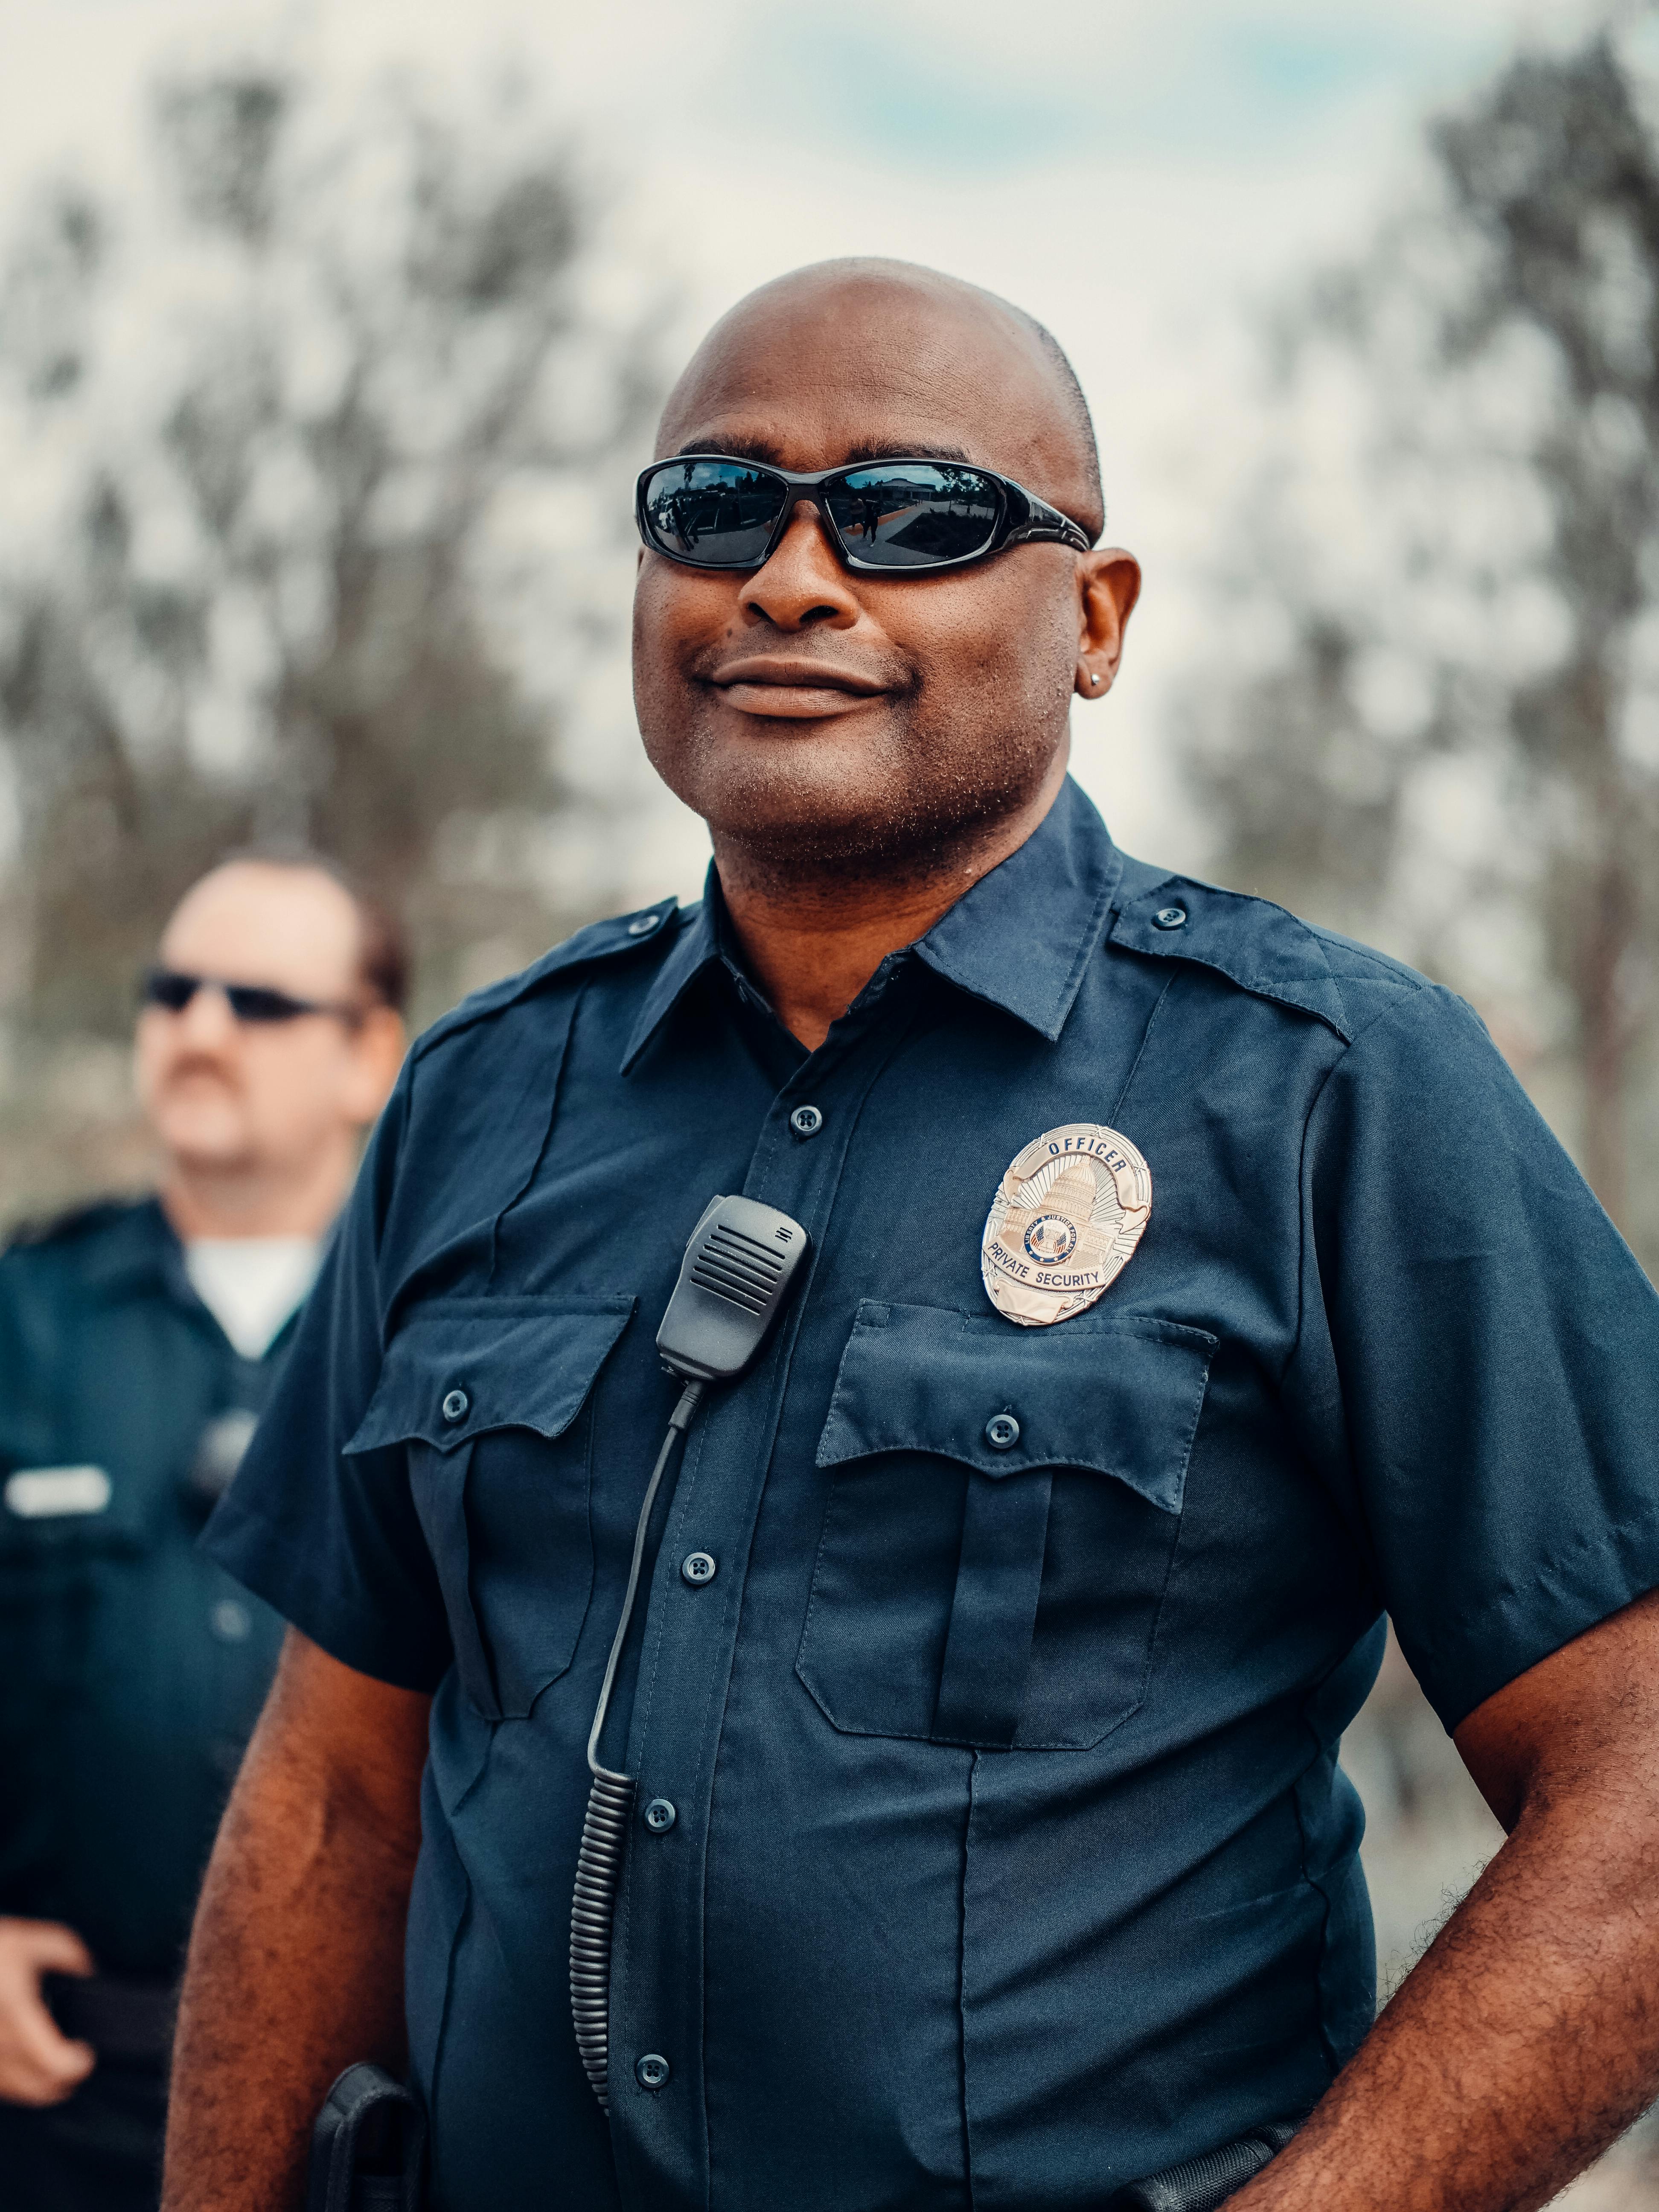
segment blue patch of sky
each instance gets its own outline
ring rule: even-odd
[[[1024,56],[963,40],[949,51],[857,9],[829,21],[796,16],[750,56],[767,105],[787,131],[844,151],[854,146],[901,168],[970,173],[1029,167],[1081,154],[1268,158],[1325,135],[1346,112],[1380,94],[1433,100],[1501,55],[1503,46],[1452,21],[1404,25],[1358,21],[1299,27],[1265,20],[1221,20],[1132,66],[1118,63],[1108,37],[1067,70],[1020,65]]]

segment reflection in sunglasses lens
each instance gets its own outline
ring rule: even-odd
[[[786,495],[781,483],[767,471],[734,462],[690,461],[665,465],[648,479],[643,505],[648,532],[663,551],[712,566],[750,567],[761,562]]]
[[[891,568],[926,567],[969,557],[988,544],[999,520],[1000,504],[996,486],[975,470],[941,464],[881,464],[847,472],[825,493],[825,503],[852,556],[858,560]]]

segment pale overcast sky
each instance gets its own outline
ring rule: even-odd
[[[1410,180],[1422,115],[1468,88],[1523,35],[1556,43],[1587,18],[1575,0],[845,0],[833,10],[754,0],[640,0],[607,9],[589,0],[325,0],[283,8],[234,0],[0,0],[0,195],[29,171],[79,155],[118,176],[131,153],[146,82],[167,59],[276,36],[294,42],[328,74],[351,77],[408,61],[448,75],[520,58],[584,129],[599,158],[629,188],[629,229],[678,276],[702,320],[757,281],[799,262],[853,251],[890,253],[942,266],[1009,295],[1048,322],[1073,357],[1100,428],[1113,537],[1142,555],[1149,580],[1119,690],[1078,719],[1078,767],[1123,842],[1164,860],[1194,861],[1196,838],[1161,763],[1160,710],[1167,682],[1200,639],[1199,567],[1211,550],[1227,451],[1250,442],[1254,404],[1246,310],[1319,258],[1362,243],[1373,216]],[[650,866],[687,891],[698,874],[698,837],[665,812],[641,848]],[[628,713],[623,671],[593,720],[614,732]]]

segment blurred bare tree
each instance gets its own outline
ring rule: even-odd
[[[1192,781],[1217,832],[1220,872],[1338,927],[1376,937],[1474,995],[1561,1122],[1601,1197],[1651,1261],[1659,1249],[1653,1166],[1633,1185],[1629,1146],[1659,1058],[1659,146],[1650,100],[1627,52],[1610,32],[1565,55],[1525,54],[1429,134],[1433,185],[1355,264],[1325,276],[1273,333],[1280,434],[1248,491],[1249,568],[1223,580],[1234,623],[1225,665],[1209,669],[1184,701],[1181,735]]]
[[[1214,653],[1181,696],[1176,733],[1224,878],[1395,952],[1470,995],[1651,1269],[1659,1255],[1659,136],[1630,44],[1611,32],[1563,55],[1523,55],[1429,135],[1428,185],[1352,264],[1323,276],[1269,326],[1262,452],[1242,477],[1230,543],[1243,550],[1213,580]],[[1396,1986],[1503,1837],[1395,1644],[1342,1753],[1367,1808],[1364,1862],[1375,1905],[1382,1994]],[[1651,2115],[1561,2200],[1586,2212],[1633,2212],[1659,2202],[1659,2125]]]
[[[562,136],[520,87],[475,106],[388,85],[339,114],[296,78],[264,65],[202,74],[167,83],[154,106],[155,191],[142,204],[116,204],[77,179],[36,193],[0,278],[0,426],[33,501],[0,572],[0,731],[16,834],[5,885],[14,1054],[54,1038],[122,1036],[130,1019],[133,977],[171,901],[215,853],[251,836],[307,837],[339,857],[410,914],[428,1007],[453,994],[466,945],[489,937],[527,957],[577,917],[592,885],[565,896],[535,854],[567,797],[556,762],[560,701],[610,639],[590,580],[607,533],[599,514],[628,513],[623,472],[660,393],[643,303],[608,304],[595,246],[605,212]]]

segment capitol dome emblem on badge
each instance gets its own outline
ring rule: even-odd
[[[1068,1260],[1078,1244],[1079,1229],[1066,1215],[1044,1212],[1030,1222],[1024,1231],[1023,1241],[1027,1255],[1043,1267],[1054,1267]]]
[[[1021,1326],[1047,1326],[1082,1310],[1100,1297],[1132,1257],[1151,1215],[1151,1172],[1138,1149],[1121,1133],[1098,1124],[1071,1124],[1047,1132],[1018,1153],[1001,1178],[987,1220],[981,1243],[981,1273],[987,1293],[1000,1314]]]

